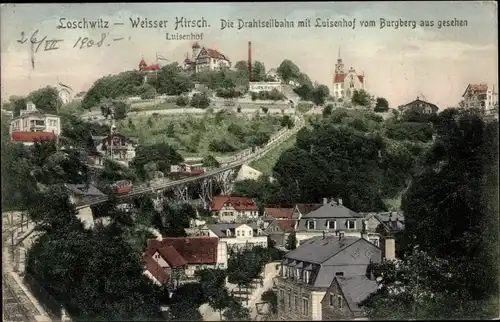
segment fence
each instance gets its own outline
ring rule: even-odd
[[[45,311],[49,314],[50,318],[54,320],[61,321],[62,319],[62,307],[56,299],[50,294],[38,283],[34,277],[29,274],[25,272],[24,275],[24,282],[25,284],[43,307]]]

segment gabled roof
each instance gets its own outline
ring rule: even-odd
[[[11,140],[17,142],[32,142],[50,140],[56,140],[57,137],[55,133],[49,132],[34,132],[29,131],[25,132],[13,132],[11,135]]]
[[[291,219],[293,214],[294,208],[265,208],[265,212],[267,215],[277,219],[281,219],[285,218],[287,219]]]
[[[305,215],[312,211],[314,211],[324,205],[322,204],[298,204],[297,203],[296,208],[302,215]]]
[[[469,84],[463,94],[462,97],[464,97],[469,90],[470,88],[475,94],[479,94],[479,93],[483,94],[487,92],[488,90],[488,85],[486,84]]]
[[[364,300],[371,294],[377,291],[378,287],[377,282],[368,278],[364,275],[361,276],[345,277],[335,277],[334,282],[337,282],[341,291],[345,298],[348,303],[350,309],[354,312],[359,312],[363,310],[358,305]]]
[[[146,266],[146,270],[162,285],[166,284],[168,282],[169,278],[169,277],[166,272],[152,257],[145,254],[142,256]]]
[[[303,216],[302,218],[359,218],[362,216],[357,213],[346,207],[340,204],[336,201],[330,201],[316,209]]]
[[[341,73],[336,73],[334,76],[334,83],[343,83],[345,80],[345,76],[346,78],[347,74]],[[359,81],[362,83],[364,82],[364,76],[362,75],[357,75]]]
[[[434,111],[436,111],[440,108],[437,105],[424,101],[417,97],[417,99],[404,105],[403,106],[403,107],[414,106],[416,104],[421,104],[419,103],[430,106]]]
[[[224,55],[218,51],[217,50],[204,47],[200,50],[199,56],[203,55],[201,54],[205,52],[207,53],[205,54],[211,58],[219,60],[224,60],[229,61],[229,59]]]
[[[250,198],[246,197],[224,196],[217,196],[212,200],[211,211],[220,211],[224,205],[231,205],[235,210],[240,211],[256,211],[257,207],[254,201]]]
[[[215,237],[165,237],[160,241],[156,239],[149,239],[146,254],[151,257],[157,251],[161,248],[168,246],[171,246],[186,260],[187,264],[196,265],[204,264],[213,265],[217,263],[217,255],[218,239]]]
[[[298,247],[285,255],[285,258],[303,261],[310,263],[321,264],[323,263],[343,250],[362,239],[357,237],[344,237],[340,239],[334,236],[326,236],[323,240],[323,236],[317,236],[306,240]]]
[[[295,227],[296,221],[294,220],[277,220],[276,222],[276,226],[277,224],[283,232],[288,233],[295,231]]]
[[[170,267],[175,268],[183,266],[188,264],[188,263],[176,250],[173,246],[165,246],[163,247],[162,247],[157,250],[158,252],[164,260],[168,263]]]

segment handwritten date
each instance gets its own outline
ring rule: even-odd
[[[63,39],[52,38],[50,39],[46,36],[43,37],[39,36],[39,30],[34,31],[29,38],[24,31],[21,32],[20,37],[17,41],[18,43],[23,44],[29,41],[33,53],[37,53],[42,47],[44,51],[56,50],[60,48],[59,45],[60,43],[66,41]],[[109,35],[109,33],[102,33],[99,40],[92,39],[88,37],[79,37],[73,45],[73,48],[80,49],[95,47],[102,47],[106,39]],[[124,38],[113,39],[113,41],[121,40]]]

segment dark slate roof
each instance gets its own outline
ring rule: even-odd
[[[289,259],[299,260],[310,263],[321,264],[341,251],[360,239],[357,237],[344,237],[339,240],[339,237],[327,236],[324,240],[322,236],[314,237],[307,240],[297,248],[289,252],[285,256]]]
[[[365,217],[365,218],[369,218],[371,216],[375,216],[379,221],[383,223],[392,231],[397,231],[404,230],[405,226],[404,221],[405,221],[403,212],[380,212],[378,213],[362,213],[361,215]]]
[[[232,234],[231,237],[235,236],[234,235],[234,232],[237,227],[244,225],[251,227],[254,231],[254,232],[259,229],[256,223],[243,224],[229,223],[223,223],[219,224],[212,224],[206,225],[206,227],[219,237],[227,237],[226,232],[229,228]]]
[[[340,205],[335,201],[331,201],[317,209],[310,212],[301,218],[362,218],[361,215],[342,205]]]
[[[363,275],[364,276],[342,277],[335,277],[340,288],[342,292],[348,303],[349,307],[353,312],[357,312],[362,311],[358,304],[364,300],[371,294],[377,291],[378,285],[376,281],[370,279]]]

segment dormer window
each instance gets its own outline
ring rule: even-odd
[[[308,284],[310,281],[310,276],[311,272],[309,271],[305,271],[304,278],[304,282]]]
[[[351,219],[352,220],[347,220],[347,225],[346,223],[347,229],[356,229],[356,221]]]
[[[226,231],[226,236],[231,236],[231,232],[228,228]]]
[[[316,222],[314,221],[307,221],[306,226],[307,224],[307,229],[310,230],[315,230],[316,228]]]
[[[336,221],[334,220],[328,220],[326,223],[326,229],[327,229],[331,230],[329,229],[335,230],[336,228]]]

